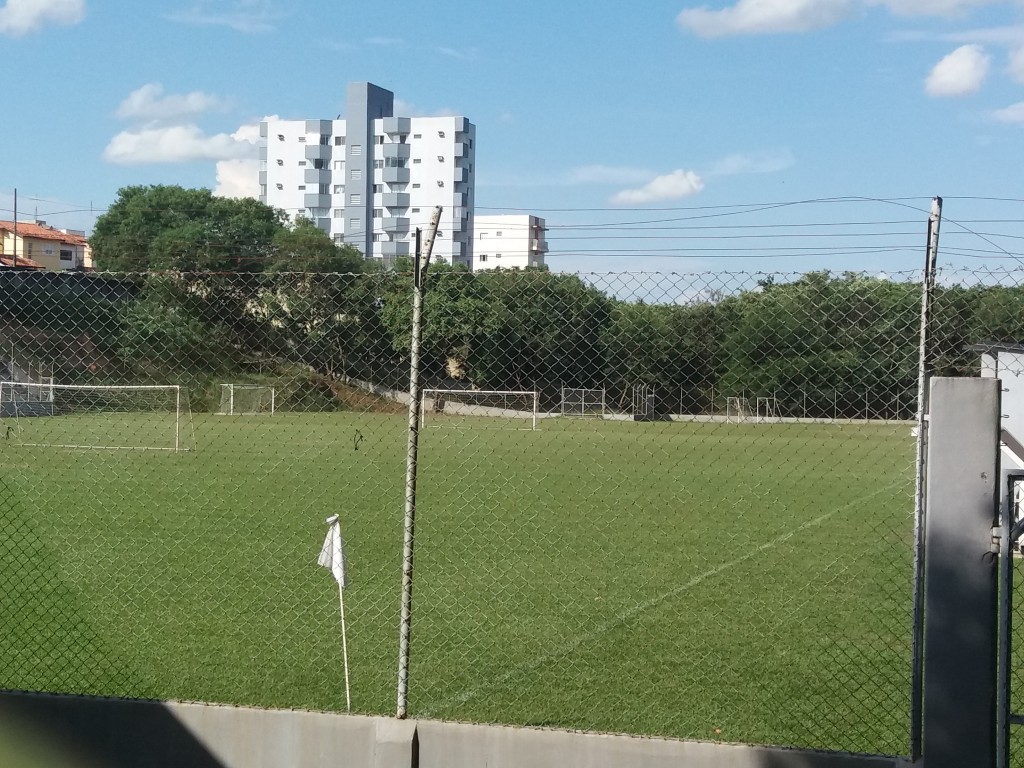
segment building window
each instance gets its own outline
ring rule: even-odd
[[[488,256],[486,255],[481,255],[478,259],[482,262],[486,262],[488,258]]]
[[[333,189],[333,193],[336,194],[344,194],[344,185],[334,185]]]
[[[421,139],[423,135],[419,134],[413,134],[413,139]]]
[[[305,166],[306,166],[306,162],[305,160],[301,160],[297,162],[300,167]]]
[[[373,192],[376,193],[382,193],[383,191],[383,185],[381,184],[377,184],[373,185]]]
[[[421,163],[421,159],[417,158],[414,158],[413,160],[413,164],[419,164]]]
[[[373,217],[376,218],[383,218],[383,210],[381,209],[373,209]]]
[[[320,170],[325,169],[326,165],[325,161],[321,159],[315,159],[313,162],[314,169]]]
[[[299,136],[298,139],[299,143],[306,143],[306,137],[304,136]]]
[[[345,136],[334,136],[334,146],[343,146],[345,143]]]
[[[441,130],[438,131],[438,136],[441,138],[445,138],[445,132]]]
[[[444,157],[443,155],[439,155],[438,157],[437,155],[438,162],[444,162]]]
[[[362,179],[362,169],[352,169],[350,172],[350,178],[354,181]]]
[[[275,187],[279,190],[283,190],[283,184],[281,183],[277,183]]]
[[[278,134],[278,137],[279,141],[285,141],[285,136],[282,134]]]
[[[418,213],[420,212],[420,208],[412,208],[411,211],[413,213]]]
[[[320,135],[319,140],[319,145],[324,146],[328,146],[330,142],[330,135]]]
[[[378,135],[375,137],[377,145],[381,145],[384,144],[384,136],[382,135]]]
[[[299,185],[298,188],[298,190],[302,191],[306,189],[306,186],[304,185]]]
[[[413,189],[419,189],[421,185],[418,183],[413,183],[412,186]]]
[[[344,209],[333,209],[333,218],[340,219],[344,219]]]
[[[496,234],[496,236],[502,236],[502,231],[497,231]]]
[[[442,180],[438,180],[437,182],[437,186],[440,187],[444,187],[444,181]]]
[[[383,169],[384,165],[384,161],[380,159],[374,161],[374,166],[373,164],[374,169]]]
[[[352,194],[350,196],[349,203],[352,205],[361,205],[361,194]]]
[[[329,194],[329,186],[325,184],[319,184],[318,187],[318,194],[323,195]]]
[[[361,156],[362,152],[362,148],[361,145],[351,145],[349,149],[353,157],[354,156]]]
[[[282,159],[277,159],[277,161],[276,161],[279,166],[283,166],[284,162],[284,160]]]
[[[344,171],[344,161],[336,160],[333,164],[333,169],[337,171]]]
[[[373,242],[381,242],[385,241],[385,236],[382,234],[378,233],[373,235]]]
[[[344,240],[344,235],[340,233],[335,233],[333,236],[334,244],[343,244]]]

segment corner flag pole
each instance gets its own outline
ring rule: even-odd
[[[351,712],[350,681],[348,655],[347,650],[347,634],[343,594],[345,589],[349,584],[347,569],[347,560],[344,547],[344,541],[341,535],[339,519],[339,515],[333,515],[325,521],[329,528],[318,560],[318,564],[330,569],[339,586],[339,600],[342,636],[346,703],[346,711]]]

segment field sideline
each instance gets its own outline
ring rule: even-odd
[[[913,443],[906,424],[726,424],[543,419],[539,431],[522,431],[488,418],[458,427],[422,430],[411,678],[411,715],[899,754],[906,751],[909,713]],[[344,413],[279,413],[272,417],[193,416],[196,451],[186,453],[25,447],[7,439],[0,450],[0,570],[0,687],[332,710],[344,708],[337,593],[329,574],[315,565],[328,514],[341,514],[353,585],[345,592],[354,705],[361,712],[392,713],[395,705],[406,416]],[[128,435],[152,427],[124,414],[103,428]],[[59,416],[34,428],[71,431],[82,428]]]

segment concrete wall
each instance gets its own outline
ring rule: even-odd
[[[195,704],[148,702],[35,694],[0,693],[0,764],[6,768],[300,768],[538,768],[634,768],[893,768],[903,764],[900,759],[557,731],[293,711],[263,710]]]

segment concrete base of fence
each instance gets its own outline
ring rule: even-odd
[[[484,765],[494,768],[663,768],[895,768],[906,763],[892,758],[546,730],[382,718],[284,710],[270,710],[170,702],[165,703],[37,694],[0,693],[0,765],[10,768],[338,768],[477,768]]]

